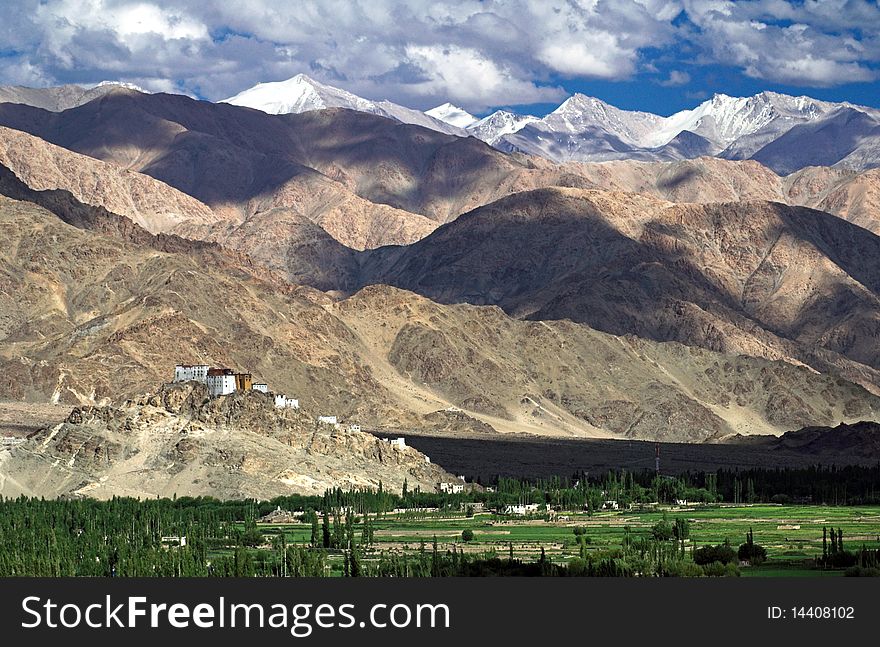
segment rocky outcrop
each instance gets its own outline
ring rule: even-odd
[[[217,496],[223,498],[268,498],[289,493],[320,494],[331,487],[381,487],[398,492],[404,484],[432,491],[438,482],[455,478],[412,447],[398,448],[370,434],[319,423],[301,410],[275,408],[273,396],[253,391],[212,398],[200,383],[165,385],[157,393],[136,398],[119,407],[76,407],[62,424],[40,430],[4,458],[3,471],[8,477],[5,495],[10,495],[13,487],[35,496],[86,495],[102,498],[118,495],[151,496]]]

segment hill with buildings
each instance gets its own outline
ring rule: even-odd
[[[459,481],[413,448],[393,444],[353,428],[317,422],[299,409],[275,407],[271,394],[242,390],[212,398],[202,384],[190,382],[162,387],[157,393],[143,396],[116,407],[76,407],[63,423],[42,429],[8,452],[0,452],[0,496],[87,496],[102,499],[118,496],[148,497],[195,496],[266,499],[291,493],[318,495],[331,488],[387,488],[399,492],[404,485],[433,492],[439,483]]]

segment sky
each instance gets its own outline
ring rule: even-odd
[[[386,99],[422,110],[449,101],[481,116],[500,106],[541,116],[578,91],[620,107],[666,114],[692,107],[716,93],[745,96],[766,90],[880,107],[880,9],[876,0],[583,0],[298,0],[292,3],[275,0],[6,0],[0,3],[0,84],[40,86],[113,80],[131,82],[151,91],[179,92],[214,101],[226,98],[260,82],[282,80],[300,73],[371,99]]]

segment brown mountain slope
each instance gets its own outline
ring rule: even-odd
[[[329,289],[338,286],[352,286],[357,273],[355,252],[336,241],[323,229],[307,219],[287,211],[282,215],[270,212],[252,217],[240,225],[184,225],[175,229],[193,237],[162,233],[151,234],[128,218],[110,212],[102,207],[83,204],[68,191],[60,189],[39,191],[32,190],[4,165],[0,163],[0,194],[10,198],[34,203],[50,211],[68,224],[166,252],[188,253],[209,251],[218,253],[228,262],[252,274],[265,276],[276,270],[283,281]]]
[[[195,247],[175,252],[71,227],[35,205],[0,198],[0,238],[9,254],[0,261],[0,397],[44,401],[108,403],[150,391],[169,378],[173,363],[198,361],[247,369],[274,389],[299,398],[306,411],[338,415],[380,428],[442,427],[435,412],[454,406],[466,409],[460,424],[489,425],[499,430],[583,436],[661,438],[696,441],[739,433],[775,434],[810,424],[833,424],[858,418],[877,419],[880,400],[856,385],[790,365],[605,334],[573,323],[517,321],[493,307],[444,306],[387,286],[372,287],[340,302],[307,288],[292,288],[239,266],[216,249]]]
[[[340,183],[296,161],[295,129],[276,120],[252,119],[256,111],[225,106],[220,112],[232,110],[232,117],[219,127],[209,109],[206,115],[185,113],[181,119],[197,130],[190,130],[173,120],[175,111],[166,120],[139,109],[136,99],[153,96],[117,89],[99,100],[63,113],[52,113],[25,106],[0,104],[0,111],[12,126],[71,150],[108,162],[110,175],[136,171],[152,176],[208,204],[219,219],[235,223],[260,212],[284,206],[317,223],[343,244],[358,249],[387,244],[405,244],[426,235],[437,225],[426,217],[382,204],[374,204],[352,193]],[[63,178],[34,183],[35,188],[63,188],[73,191],[84,203],[103,204],[85,190],[78,193],[78,183]],[[30,183],[30,174],[36,174],[25,163],[8,165]],[[50,173],[54,162],[38,166],[42,174]],[[185,100],[196,107],[215,105]],[[183,97],[168,97],[172,104]],[[121,204],[116,209],[129,215]],[[191,225],[203,224],[195,219]]]
[[[821,371],[832,370],[867,385],[879,386],[880,360],[880,237],[822,212],[763,202],[710,205],[674,204],[642,196],[570,189],[549,189],[513,195],[463,216],[414,245],[371,252],[364,266],[362,282],[392,284],[443,302],[495,303],[514,316],[545,320],[568,318],[614,334],[630,334],[658,340],[673,340],[714,350],[807,363]]]
[[[807,167],[783,178],[756,161],[732,161],[709,157],[701,158],[671,162],[616,161],[603,163],[567,164],[563,166],[581,181],[571,185],[586,188],[640,193],[675,202],[707,203],[764,200],[814,208],[836,215],[880,235],[880,170],[876,169],[860,172],[824,167]]]
[[[295,190],[304,182],[316,182],[315,173],[331,180],[369,202],[386,207],[377,214],[420,214],[440,223],[453,219],[463,212],[513,192],[557,183],[560,177],[572,175],[550,163],[504,154],[473,138],[461,138],[371,115],[339,108],[292,115],[272,115],[236,106],[196,101],[179,95],[145,94],[118,89],[94,101],[62,113],[53,113],[26,106],[0,104],[0,123],[27,132],[68,149],[150,175],[198,199],[237,222],[265,206],[298,208],[306,216],[313,205],[296,206],[304,198]]]
[[[164,183],[142,174],[124,170],[119,167],[51,144],[37,137],[12,129],[0,127],[0,162],[31,188],[37,191],[59,189],[70,191],[74,197],[82,203],[104,207],[114,213],[125,216],[152,233],[169,232],[182,223],[207,226],[220,218],[206,205]]]

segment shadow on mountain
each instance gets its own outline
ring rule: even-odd
[[[318,172],[341,183],[364,199],[423,214],[434,199],[471,187],[493,168],[520,164],[475,138],[460,138],[377,116],[339,108],[288,115],[272,115],[242,107],[198,101],[178,95],[140,93],[124,90],[115,90],[94,101],[58,114],[18,104],[0,104],[0,124],[35,135],[62,147],[150,175],[214,207],[229,203],[243,204],[252,199],[274,192],[299,175]]]
[[[740,203],[724,205],[679,205],[635,224],[640,205],[609,211],[588,193],[565,195],[556,190],[539,190],[511,196],[464,215],[411,246],[379,249],[364,255],[361,284],[384,283],[412,291],[441,302],[499,306],[512,316],[537,320],[569,319],[615,335],[634,335],[660,341],[677,341],[722,352],[762,353],[761,347],[776,348],[777,353],[817,358],[813,345],[880,369],[880,357],[872,349],[880,319],[880,237],[824,212],[769,203]],[[804,270],[811,267],[816,276],[788,289],[784,284],[787,274]],[[829,261],[839,268],[841,276],[825,265]],[[828,358],[818,362],[827,369]],[[819,281],[821,289],[810,290]]]

